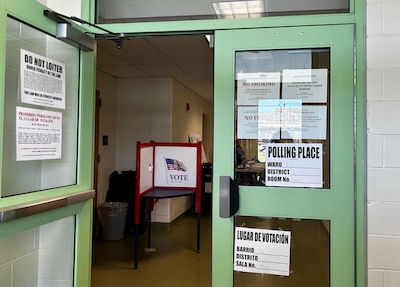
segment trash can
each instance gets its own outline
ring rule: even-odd
[[[106,202],[98,207],[98,212],[99,220],[101,225],[102,237],[105,240],[118,240],[124,238],[125,228],[125,224],[128,206],[128,203],[124,202]]]

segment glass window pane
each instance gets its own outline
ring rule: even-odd
[[[0,237],[0,254],[1,286],[74,286],[74,272],[75,232],[75,217],[74,216],[59,220],[28,230],[5,237]]]
[[[79,51],[80,50],[14,19],[8,17],[7,22],[5,93],[3,117],[4,121],[2,183],[1,197],[3,197],[71,185],[76,184],[77,178],[77,139],[79,63]]]
[[[234,285],[235,287],[250,286],[256,287],[261,286],[280,287],[293,286],[330,287],[330,221],[326,220],[308,219],[270,218],[243,216],[235,216]],[[243,230],[248,233],[239,233],[239,229]],[[282,240],[287,233],[287,241]]]
[[[235,126],[235,180],[242,185],[260,185],[282,187],[296,187],[329,188],[330,184],[329,166],[330,162],[329,157],[330,152],[329,139],[330,132],[329,113],[330,83],[329,79],[330,63],[330,49],[297,49],[290,50],[242,51],[236,53],[236,98],[235,113],[236,117]]]
[[[113,1],[105,0],[97,0],[98,19],[98,23],[129,22],[163,21],[180,20],[224,19],[237,18],[256,18],[273,16],[292,15],[324,14],[331,13],[345,13],[349,12],[349,0],[303,0],[299,1],[295,0],[282,1],[252,0],[243,1],[239,0],[232,1],[220,0],[167,0],[163,1],[161,6],[159,1],[155,0],[139,0],[135,1],[117,0]]]

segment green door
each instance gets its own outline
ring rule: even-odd
[[[354,58],[353,25],[332,25],[259,29],[215,31],[215,133],[214,158],[212,282],[213,286],[330,286],[335,287],[354,286],[354,241],[355,235],[354,222]],[[239,186],[239,208],[233,216],[220,216],[220,209],[225,203],[220,200],[220,176],[230,176]]]
[[[94,193],[93,186],[93,150],[95,51],[87,51],[75,42],[56,37],[57,23],[44,15],[45,6],[34,0],[1,0],[0,5],[0,59],[0,156],[1,160],[0,173],[0,286],[55,286],[61,283],[70,286],[90,286],[91,274],[92,218]],[[82,1],[82,17],[88,19],[89,1]],[[69,26],[69,32],[80,34]]]

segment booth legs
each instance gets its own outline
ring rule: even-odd
[[[148,210],[148,233],[147,244],[147,248],[150,249],[151,247],[151,224],[152,226],[151,221],[151,212],[152,214],[151,210]]]
[[[145,252],[151,252],[155,251],[155,248],[151,248],[151,217],[152,207],[151,209],[153,202],[149,204],[150,208],[147,209],[148,214],[148,218],[147,216],[148,224],[147,226],[148,230],[147,241],[147,245],[145,249]],[[139,224],[135,224],[135,232],[134,253],[134,269],[138,269],[138,252],[139,232],[140,226]],[[199,253],[200,251],[200,226],[201,214],[199,211],[197,214],[197,239],[196,252]]]
[[[201,217],[200,213],[197,213],[197,245],[196,252],[198,252],[199,254],[200,250],[200,219]]]
[[[134,269],[138,269],[138,248],[139,232],[139,224],[135,224],[135,234],[134,251]]]

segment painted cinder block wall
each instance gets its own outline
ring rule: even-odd
[[[69,217],[9,236],[0,238],[0,286],[27,286],[44,287],[51,286],[55,287],[72,286],[73,282],[73,278],[75,221],[73,217]]]
[[[400,186],[399,182],[400,174],[400,41],[400,0],[368,0],[366,4],[366,79],[367,107],[367,220],[367,252],[368,286],[379,287],[389,287],[400,286]]]

